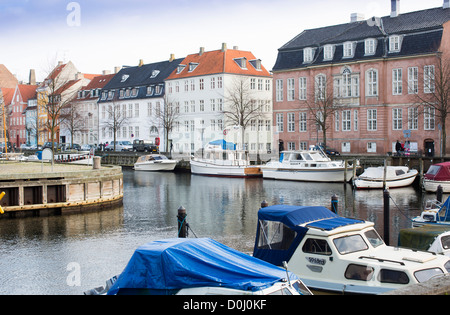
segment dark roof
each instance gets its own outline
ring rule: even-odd
[[[389,16],[362,21],[306,30],[280,48],[274,71],[286,69],[298,68],[313,65],[341,62],[348,60],[359,60],[402,55],[410,55],[433,52],[437,51],[441,43],[444,23],[450,20],[450,9],[438,8],[431,9],[402,14],[394,18]],[[385,43],[385,37],[390,35],[403,35],[402,49],[400,53],[392,54],[387,53]],[[348,41],[356,41],[357,45],[354,58],[348,59],[342,59],[342,44]],[[364,40],[368,38],[374,38],[378,40],[377,51],[373,56],[364,56]],[[317,48],[314,61],[310,64],[303,64],[303,49],[308,47]],[[323,62],[323,46],[327,44],[335,44],[335,54],[333,60]]]

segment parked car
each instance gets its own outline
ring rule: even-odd
[[[133,144],[129,141],[112,141],[112,142],[108,144],[108,145],[105,149],[105,151],[113,151],[114,149],[114,144],[115,146],[115,151],[133,151]]]
[[[79,151],[81,150],[81,146],[78,144],[70,144],[62,143],[64,144],[60,144],[59,149],[60,147],[60,151],[76,150]],[[50,144],[51,146],[51,143]]]
[[[47,148],[52,149],[52,142],[45,142],[44,147],[43,145],[42,149],[46,149]],[[54,142],[54,148],[57,149],[58,149],[58,143],[56,142]]]
[[[321,143],[320,147],[327,155],[332,156],[336,156],[340,155],[340,152],[327,146],[325,148]]]
[[[153,143],[152,141],[144,140],[134,140],[133,143],[133,151],[136,152],[158,152],[159,150],[158,146]]]

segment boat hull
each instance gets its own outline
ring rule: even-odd
[[[310,169],[306,168],[300,169],[278,168],[271,168],[267,167],[262,169],[263,171],[263,177],[267,179],[285,180],[296,181],[321,182],[341,182],[350,181],[353,176],[353,169],[338,168],[326,169],[328,168],[316,169]]]
[[[256,166],[236,165],[216,165],[211,163],[195,161],[191,161],[190,165],[192,174],[208,176],[229,177],[261,177],[262,175],[260,168]]]
[[[442,187],[444,193],[450,193],[450,181],[436,181],[432,180],[424,179],[423,184],[424,189],[428,192],[436,192],[439,185],[440,186]]]
[[[417,176],[418,172],[415,170],[407,174],[409,176],[400,177],[393,179],[386,179],[386,188],[397,188],[409,186],[413,183]],[[361,177],[354,180],[354,186],[359,189],[377,189],[384,188],[384,182],[383,178],[371,178],[373,179],[365,178],[361,178]]]
[[[134,166],[135,171],[146,171],[150,172],[165,171],[173,171],[177,165],[177,161],[160,162],[156,161],[157,162],[143,163],[136,163]]]

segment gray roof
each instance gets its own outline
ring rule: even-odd
[[[310,65],[314,65],[384,57],[413,55],[423,53],[436,52],[441,43],[444,23],[450,20],[450,10],[441,7],[402,14],[394,18],[389,16],[362,21],[306,30],[280,48],[277,61],[272,71],[305,67]],[[386,51],[385,38],[390,35],[403,35],[402,51],[398,53],[391,54]],[[342,59],[342,44],[348,41],[356,41],[357,45],[354,58],[350,59]],[[374,56],[364,56],[364,40],[368,38],[374,38],[378,40],[377,51]],[[316,48],[314,63],[303,65],[303,50],[306,46]],[[337,45],[333,60],[323,61],[323,47],[327,44]]]

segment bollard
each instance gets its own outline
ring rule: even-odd
[[[101,157],[99,157],[95,156],[97,157],[93,157],[93,168],[94,170],[101,169]]]
[[[335,213],[336,214],[338,214],[338,197],[335,195],[334,194],[331,198],[331,211]]]
[[[187,215],[186,210],[185,208],[181,206],[178,210],[178,217],[177,215],[178,223],[178,238],[187,238],[187,226],[186,219]]]
[[[261,204],[261,208],[265,208],[269,206],[268,205],[267,201],[264,200]]]
[[[442,203],[443,197],[443,188],[440,184],[437,188],[436,194],[436,198],[438,202]]]
[[[390,202],[389,198],[390,198],[389,190],[385,189],[383,194],[384,208],[384,240],[386,245],[389,246],[390,232]]]

